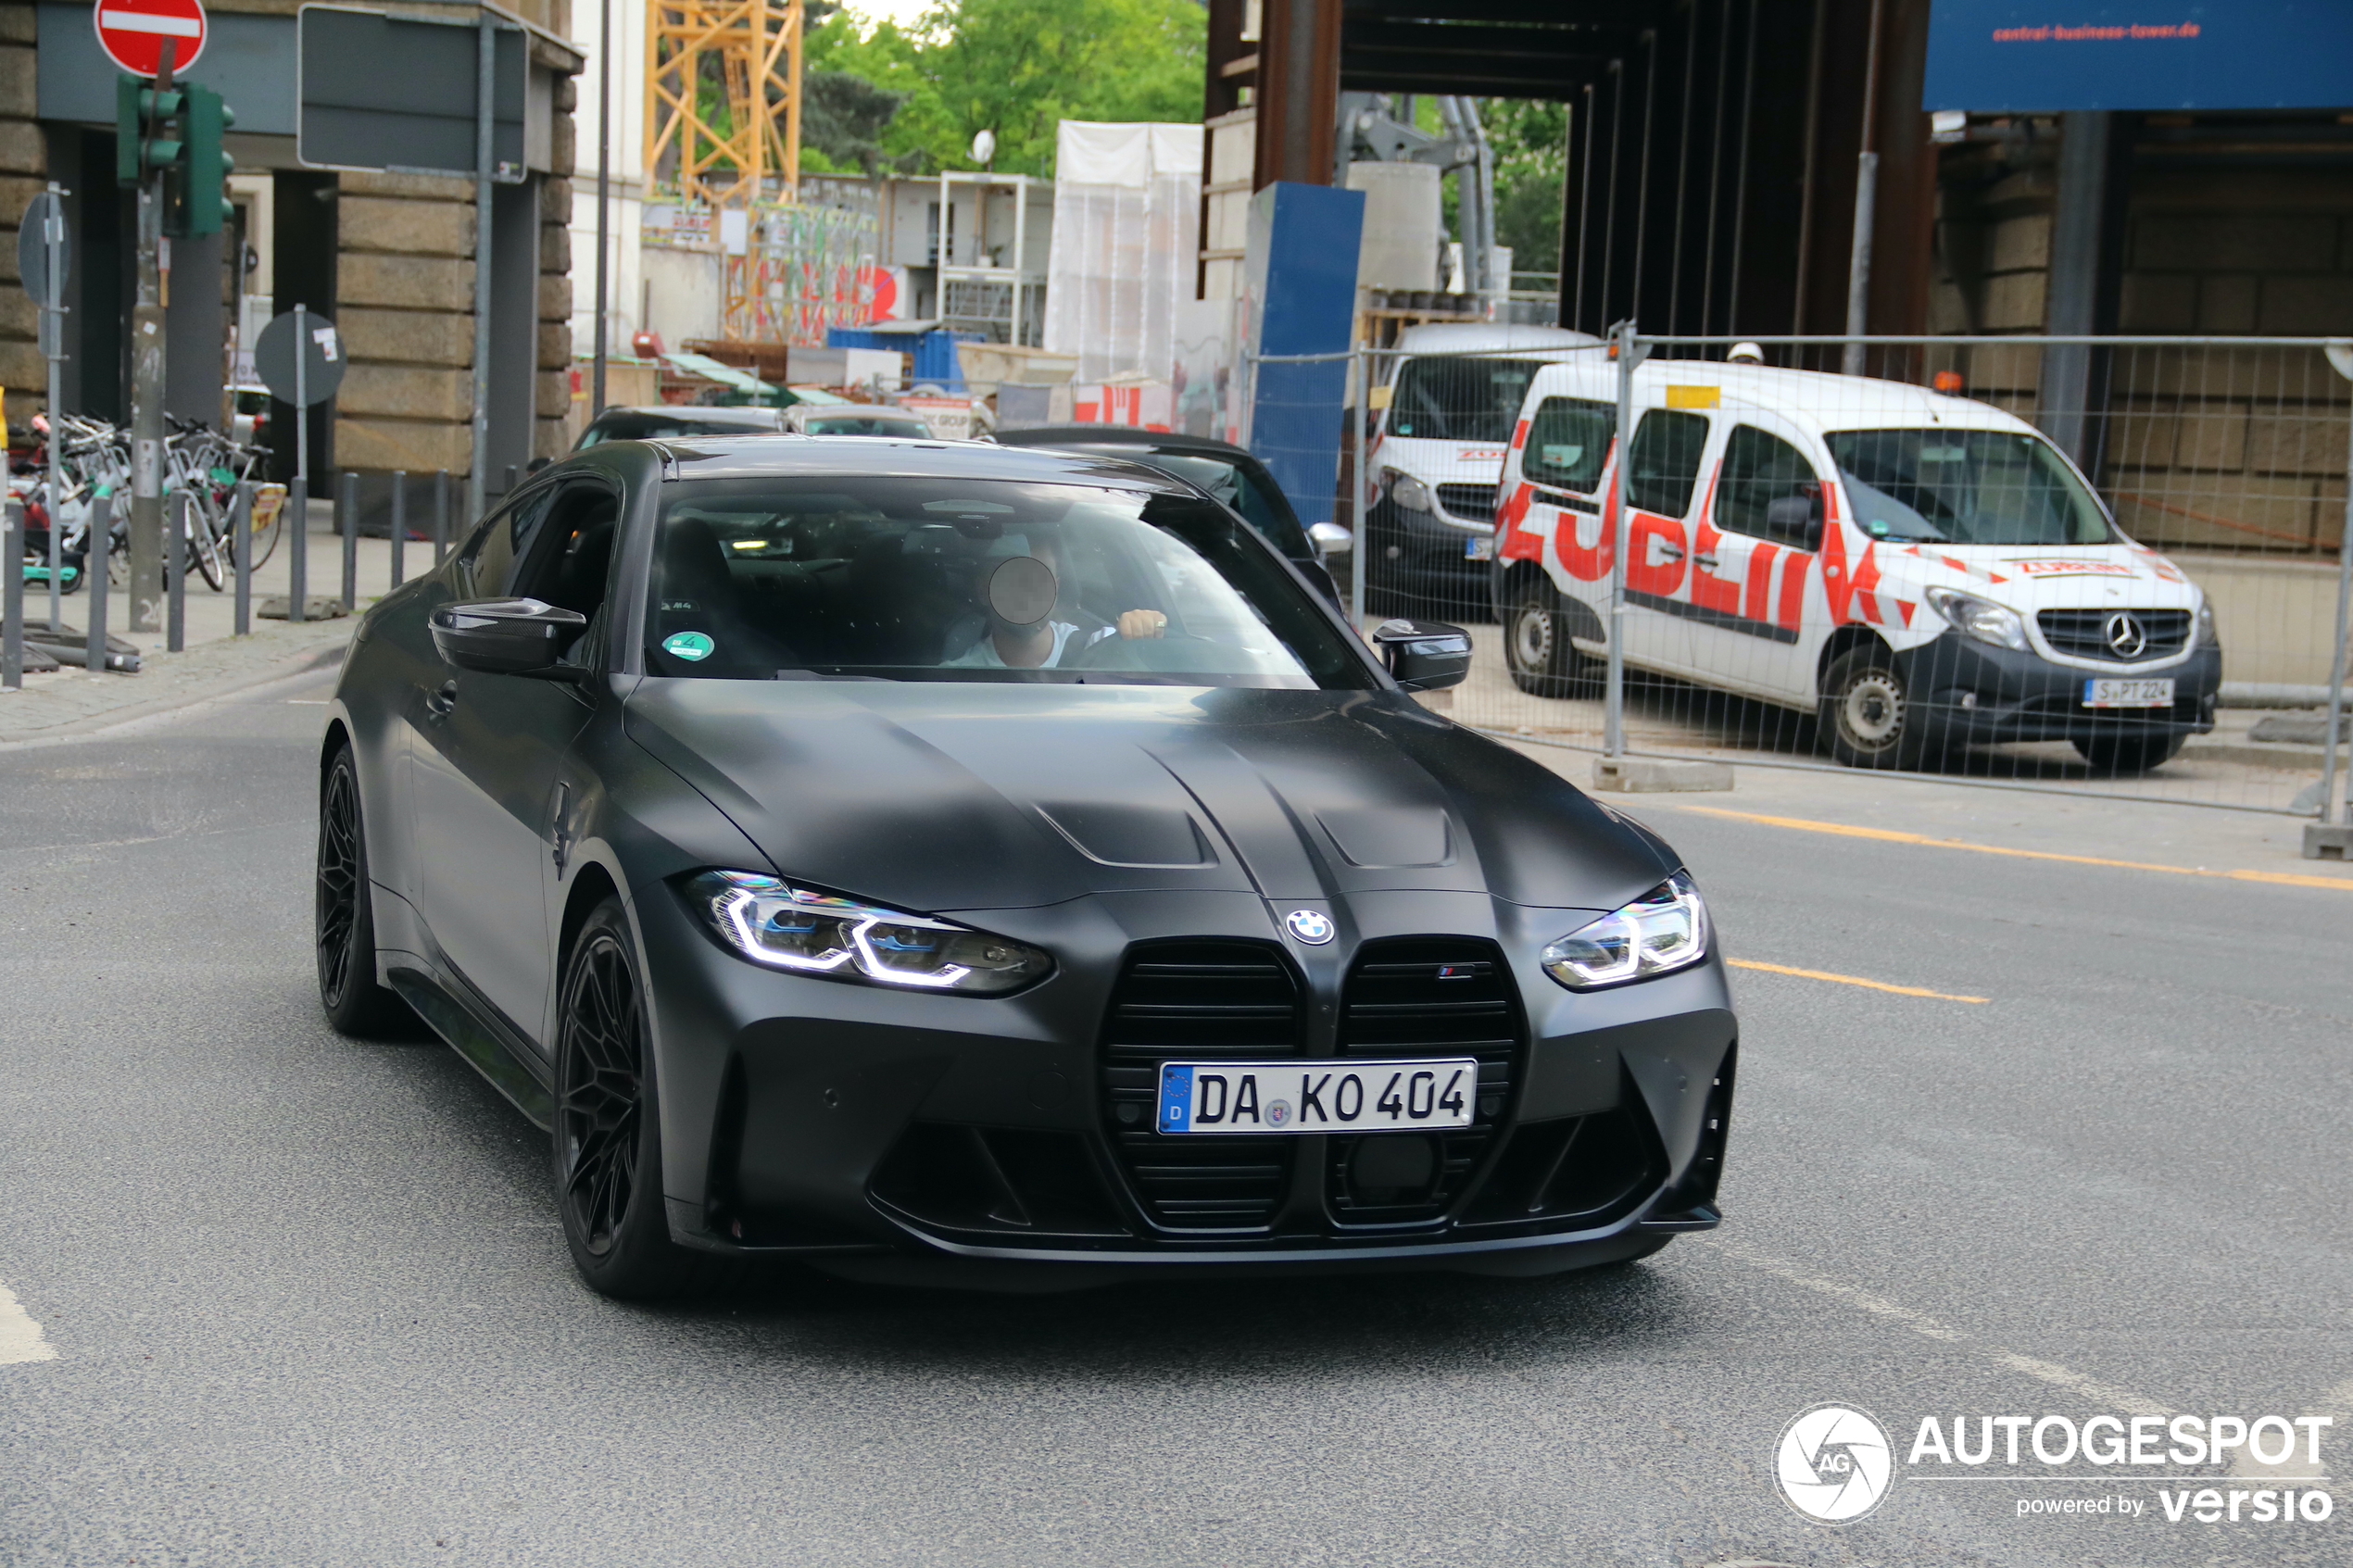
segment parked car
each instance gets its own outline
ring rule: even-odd
[[[794,433],[815,436],[885,436],[919,440],[937,439],[927,423],[921,417],[885,406],[834,403],[799,405],[784,410],[784,428]]]
[[[1402,336],[1383,385],[1389,404],[1376,414],[1365,454],[1363,501],[1370,536],[1365,572],[1367,595],[1375,608],[1428,608],[1464,619],[1486,617],[1496,490],[1514,422],[1532,379],[1546,364],[1604,358],[1600,339],[1565,329],[1506,324],[1440,323],[1409,328]]]
[[[749,406],[685,405],[659,405],[648,407],[609,407],[587,425],[576,442],[574,451],[583,451],[607,442],[628,440],[657,440],[700,436],[775,433],[786,430],[786,417],[793,409]]]
[[[1513,749],[1421,708],[1413,694],[1462,680],[1470,647],[1457,628],[1399,620],[1362,638],[1229,509],[1142,463],[979,444],[701,438],[601,444],[526,481],[430,573],[393,590],[362,617],[333,698],[322,745],[315,909],[321,1000],[333,1027],[364,1034],[412,1009],[551,1135],[553,1195],[574,1264],[592,1287],[620,1297],[673,1292],[748,1258],[796,1259],[846,1275],[1022,1288],[1213,1274],[1418,1269],[1526,1275],[1632,1259],[1715,1223],[1738,1031],[1702,896],[1666,843]]]
[[[1625,503],[1623,654],[1627,664],[1818,715],[1822,744],[1841,761],[1862,768],[1915,767],[1955,746],[1978,742],[2069,740],[2095,768],[2136,774],[2174,757],[2189,735],[2211,731],[2223,659],[2204,594],[2174,563],[2122,533],[2083,474],[2032,426],[1987,404],[1890,382],[1746,365],[1653,359],[1636,370],[1630,466],[1619,457],[1617,367],[1599,360],[1546,367],[1530,384],[1509,447],[1491,573],[1511,676],[1523,691],[1567,696],[1604,655],[1618,502]]]
[[[1236,511],[1337,603],[1340,596],[1327,558],[1347,551],[1352,542],[1347,530],[1331,523],[1317,524],[1314,530],[1304,528],[1269,470],[1244,448],[1214,439],[1122,427],[1088,424],[1026,428],[997,433],[995,439],[1001,445],[1045,447],[1074,453],[1096,453],[1141,462],[1178,478]]]

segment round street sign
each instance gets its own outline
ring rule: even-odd
[[[56,220],[60,232],[58,278],[70,275],[70,251],[62,222],[62,207],[56,194],[44,191],[34,194],[20,221],[19,246],[19,275],[24,291],[36,306],[46,307],[50,302],[48,225]]]
[[[154,77],[159,69],[163,45],[168,41],[173,44],[173,68],[176,76],[194,65],[205,47],[208,28],[201,0],[95,0],[93,21],[103,51],[121,70],[141,78]]]
[[[331,319],[307,310],[301,316],[302,334],[299,345],[304,356],[302,394],[307,404],[315,406],[334,395],[344,373],[346,361],[340,337]],[[296,402],[296,351],[297,346],[296,312],[288,311],[268,321],[256,342],[255,361],[258,373],[274,396],[289,404]]]

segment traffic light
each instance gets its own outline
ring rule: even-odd
[[[234,115],[215,91],[189,82],[159,87],[129,75],[118,78],[117,167],[119,182],[130,186],[156,174],[163,177],[165,195],[164,232],[176,236],[200,236],[219,232],[231,206],[221,188],[234,163],[223,147],[224,132],[234,124]]]

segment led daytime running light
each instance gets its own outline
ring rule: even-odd
[[[830,978],[926,990],[993,995],[1016,989],[1051,972],[1051,960],[1040,950],[959,924],[792,885],[776,877],[715,870],[692,878],[688,891],[718,935],[740,956],[768,967]]]
[[[1539,960],[1552,979],[1572,990],[1595,989],[1648,978],[1689,967],[1705,958],[1711,931],[1704,903],[1690,874],[1680,871],[1650,894],[1547,946]]]

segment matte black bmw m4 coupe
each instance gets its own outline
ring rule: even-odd
[[[1702,895],[1667,845],[1512,750],[1425,709],[1411,694],[1462,680],[1469,644],[1453,627],[1391,621],[1364,638],[1237,514],[1165,473],[1120,459],[962,444],[784,437],[604,443],[535,474],[429,575],[389,594],[359,625],[321,749],[316,943],[322,1003],[335,1028],[362,1035],[417,1013],[552,1136],[555,1200],[582,1275],[613,1296],[656,1295],[773,1255],[856,1276],[1030,1288],[1143,1276],[1417,1268],[1529,1274],[1627,1260],[1712,1224],[1732,1091],[1736,1025]]]

